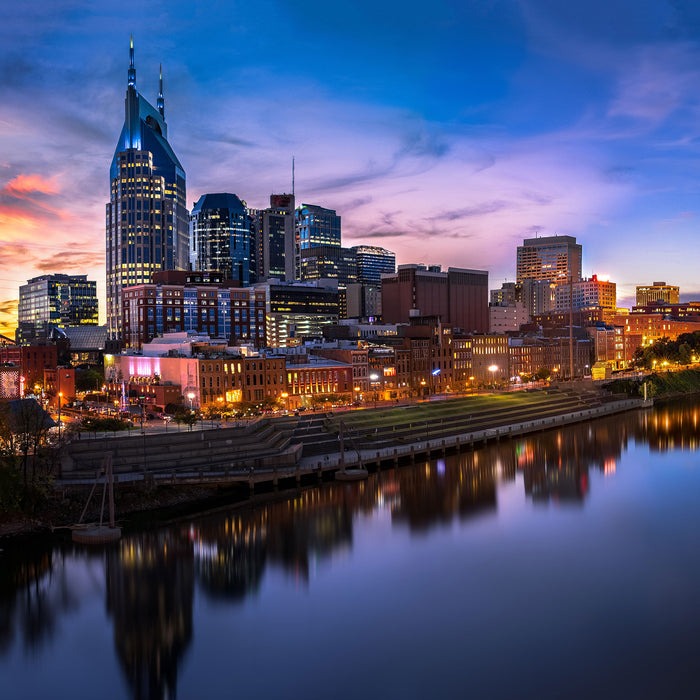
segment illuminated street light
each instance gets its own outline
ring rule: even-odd
[[[488,372],[489,370],[492,374],[492,380],[494,391],[495,389],[495,374],[498,370],[499,369],[497,365],[493,364],[488,367]]]

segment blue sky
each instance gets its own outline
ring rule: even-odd
[[[584,247],[584,274],[608,275],[617,283],[620,302],[629,301],[637,284],[660,280],[680,284],[683,298],[700,298],[694,261],[698,253],[700,5],[684,0],[615,0],[562,3],[558,0],[436,0],[430,3],[386,0],[322,3],[315,0],[244,2],[30,1],[16,6],[0,27],[0,241],[0,331],[12,322],[19,283],[41,272],[86,272],[104,288],[104,206],[108,197],[108,168],[122,122],[130,34],[134,35],[138,90],[155,102],[159,63],[163,63],[169,138],[186,171],[189,206],[204,192],[233,191],[253,206],[265,206],[270,193],[291,189],[291,156],[296,156],[296,200],[336,208],[343,218],[344,244],[375,243],[396,251],[399,263],[419,262],[489,269],[491,288],[514,276],[515,249],[525,236],[573,234]]]

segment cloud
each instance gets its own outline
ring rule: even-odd
[[[83,250],[73,248],[62,252],[56,253],[50,256],[36,260],[34,264],[37,269],[48,272],[59,272],[82,271],[86,269],[98,266],[104,262],[105,256],[104,252],[98,252]]]
[[[26,198],[26,195],[33,193],[39,193],[52,195],[58,193],[58,189],[52,179],[48,179],[36,174],[20,174],[8,182],[0,192],[19,198]]]
[[[499,200],[481,203],[461,209],[448,211],[434,215],[431,218],[436,221],[455,221],[460,219],[491,214],[508,208],[511,206],[508,202]]]
[[[13,299],[0,302],[0,315],[15,315],[17,311],[19,299]]]

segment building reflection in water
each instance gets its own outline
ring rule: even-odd
[[[188,539],[175,529],[154,534],[146,534],[127,538],[116,547],[109,550],[106,557],[107,609],[113,620],[115,648],[134,698],[176,698],[177,668],[192,638],[192,609],[194,594],[193,548]]]
[[[630,440],[649,443],[651,450],[698,449],[700,424],[697,403],[681,402],[672,406],[632,413],[513,440],[421,464],[383,471],[358,484],[331,483],[298,491],[291,497],[256,505],[248,510],[234,509],[155,532],[128,537],[104,554],[77,553],[72,547],[5,550],[0,571],[0,656],[20,641],[28,651],[51,641],[61,614],[80,605],[62,573],[66,558],[91,557],[105,566],[107,610],[113,621],[115,650],[134,698],[164,698],[176,696],[178,668],[192,640],[195,584],[209,597],[236,603],[260,589],[267,567],[279,567],[303,585],[308,581],[315,564],[352,545],[354,516],[382,510],[391,513],[392,523],[418,533],[433,527],[496,513],[498,484],[523,481],[526,496],[536,503],[557,502],[579,504],[590,495],[590,470],[611,476]]]

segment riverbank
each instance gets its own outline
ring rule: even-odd
[[[292,452],[298,456],[294,464],[275,459],[273,451],[264,461],[238,454],[236,458],[237,469],[232,467],[232,440],[227,431],[209,431],[206,437],[193,431],[188,439],[199,453],[182,467],[182,452],[168,461],[167,469],[157,469],[146,451],[161,449],[160,443],[115,437],[112,444],[95,443],[101,454],[109,449],[124,456],[123,468],[130,462],[127,448],[133,445],[139,450],[138,468],[129,474],[120,474],[115,496],[118,520],[169,517],[177,511],[193,513],[203,508],[247,501],[256,489],[294,488],[328,478],[345,465],[411,462],[420,457],[478,447],[492,440],[506,439],[640,407],[640,401],[591,392],[540,390],[541,391],[462,398],[339,414],[318,414],[297,419],[267,420],[245,430],[255,436],[264,433],[286,458]],[[0,516],[0,537],[42,532],[77,523],[96,474],[93,467],[89,477],[58,481],[54,497],[47,508],[32,518]],[[99,520],[99,498],[95,498],[85,520]],[[344,434],[344,452],[340,451],[339,433]]]

